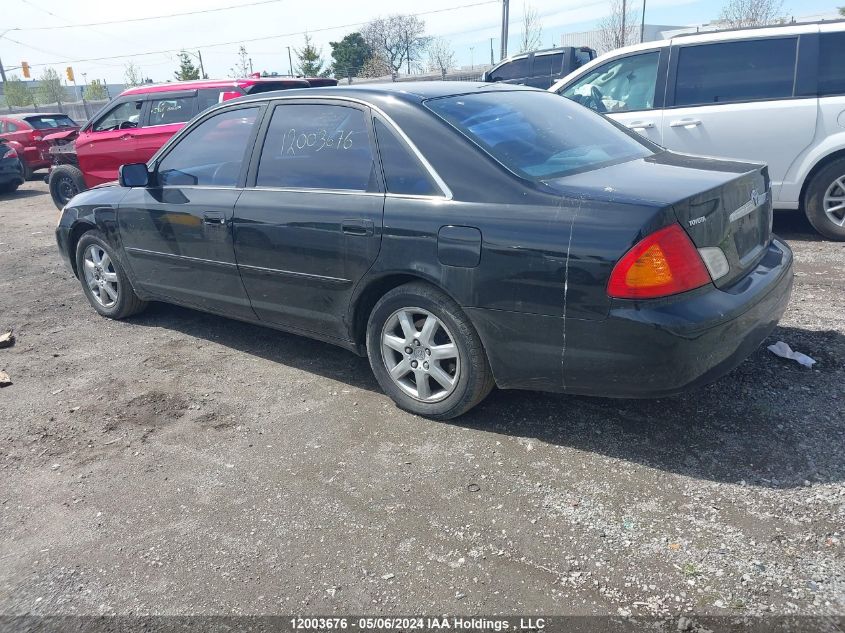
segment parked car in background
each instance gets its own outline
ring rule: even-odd
[[[845,20],[685,35],[668,40],[627,47],[608,53],[561,80],[551,90],[607,115],[653,141],[677,152],[765,162],[769,165],[774,208],[802,209],[815,229],[830,239],[845,241]]]
[[[10,193],[15,191],[24,181],[24,172],[23,167],[16,150],[7,143],[0,139],[0,192],[5,193]]]
[[[206,80],[143,85],[125,90],[92,117],[81,130],[69,130],[47,136],[46,140],[53,145],[51,152],[54,164],[47,178],[51,195],[57,207],[61,208],[76,194],[99,184],[116,180],[119,165],[146,161],[193,116],[220,102],[248,94],[311,86],[307,80],[291,78],[249,78],[245,79]]]
[[[51,156],[49,152],[50,143],[44,140],[45,136],[56,132],[77,131],[80,126],[67,115],[62,113],[31,112],[10,114],[0,113],[0,138],[10,143],[16,150],[22,162],[25,180],[31,178],[34,171],[40,169],[49,167],[51,163]]]
[[[482,75],[482,81],[489,82],[500,82],[523,85],[541,88],[547,88],[563,77],[596,58],[596,51],[588,47],[558,47],[523,53],[507,58]]]
[[[440,420],[458,416],[480,402],[494,386],[612,397],[656,397],[680,392],[715,380],[744,360],[769,334],[786,308],[792,285],[792,251],[770,233],[772,214],[766,166],[674,154],[571,102],[541,90],[500,84],[424,82],[320,88],[246,97],[203,113],[147,162],[122,166],[119,184],[81,193],[63,210],[56,233],[59,249],[94,309],[103,316],[122,319],[140,311],[148,300],[168,301],[321,339],[367,356],[381,388],[404,409]]]

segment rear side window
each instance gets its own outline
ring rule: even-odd
[[[141,100],[120,103],[114,107],[99,119],[93,126],[93,131],[106,131],[131,128],[137,128],[139,124],[142,102]]]
[[[237,186],[246,150],[259,108],[253,107],[230,110],[212,116],[201,123],[180,140],[176,146],[164,156],[158,166],[158,185],[163,186],[183,186],[198,185],[232,187]]]
[[[412,195],[441,195],[420,163],[411,153],[409,148],[384,124],[376,118],[375,123],[376,135],[388,193]]]
[[[192,118],[194,112],[195,98],[194,96],[170,98],[152,100],[150,109],[149,122],[149,126],[174,124],[185,122]]]
[[[11,122],[6,122],[5,132],[12,133],[18,131],[19,127],[19,126]]]
[[[560,75],[563,61],[563,52],[551,54],[535,55],[532,73],[534,76],[539,77]]]
[[[792,96],[795,73],[797,38],[772,38],[765,39],[680,47],[675,92],[675,106],[687,106],[785,98]]]
[[[845,53],[845,32],[823,33],[820,36],[818,90],[819,95],[845,95],[845,64],[843,64],[843,53]]]
[[[57,115],[47,115],[26,117],[25,119],[34,129],[52,129],[66,127],[74,127],[78,125],[67,115],[55,114]]]
[[[373,154],[363,112],[355,108],[331,105],[282,105],[275,107],[261,154],[255,186],[303,189],[319,189],[364,191],[377,190]]]
[[[523,78],[528,75],[528,57],[524,57],[504,64],[491,73],[491,81],[499,81]]]

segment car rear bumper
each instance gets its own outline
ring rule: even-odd
[[[569,319],[476,309],[468,310],[484,342],[497,383],[501,388],[525,388],[606,397],[639,398],[659,397],[681,393],[717,380],[745,360],[769,335],[787,308],[792,288],[792,254],[787,245],[775,238],[756,268],[729,288],[717,289],[712,286],[669,299],[645,301],[614,301],[607,319],[600,321]]]

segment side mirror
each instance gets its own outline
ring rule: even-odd
[[[482,75],[481,78],[481,82],[488,83],[491,81],[490,78],[489,71],[485,71]]]
[[[146,187],[150,179],[146,163],[135,163],[120,166],[119,171],[119,184],[123,187]]]

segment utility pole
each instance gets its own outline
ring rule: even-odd
[[[474,46],[472,46],[471,48],[470,46],[471,60],[471,70],[474,70]]]
[[[289,59],[289,74],[292,78],[293,76],[292,60],[290,46],[287,46],[287,50]]]
[[[203,62],[201,54],[201,52],[198,48],[197,53],[197,55],[200,67],[201,77],[202,79],[206,78],[205,72],[204,71]]]
[[[621,45],[623,48],[626,44],[626,12],[627,14],[626,0],[622,0],[622,5],[621,28]]]
[[[503,0],[502,24],[501,27],[501,37],[500,58],[503,59],[507,57],[508,25],[509,27],[509,0]],[[624,0],[623,1],[623,7],[624,5]]]
[[[490,37],[490,64],[493,65],[494,63],[494,51],[493,42],[494,38]]]
[[[250,75],[254,73],[253,67],[253,63],[251,58],[252,57],[248,58],[250,71]]]
[[[640,43],[643,43],[644,39],[645,11],[646,13],[646,0],[643,0],[642,16],[640,34]]]
[[[0,81],[1,79],[4,85],[7,81],[4,67],[2,63],[2,60],[0,60]]]

